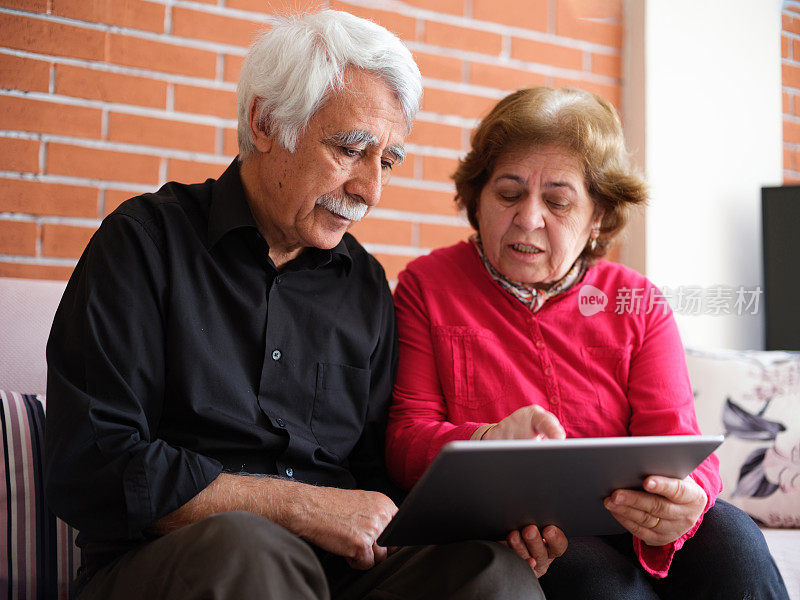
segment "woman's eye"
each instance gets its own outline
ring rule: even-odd
[[[555,200],[547,200],[548,205],[549,205],[555,209],[561,210],[565,209],[569,207],[569,204],[566,202]]]

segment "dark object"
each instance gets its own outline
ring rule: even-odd
[[[398,512],[378,539],[379,545],[392,546],[445,543],[472,539],[501,540],[511,531],[532,523],[542,529],[549,524],[560,527],[567,536],[607,535],[626,531],[603,506],[603,499],[619,488],[640,489],[646,476],[655,474],[683,478],[715,450],[724,439],[720,436],[661,436],[549,440],[457,441],[445,445],[403,503]]]
[[[800,351],[800,311],[797,304],[800,299],[800,215],[800,186],[762,187],[762,228],[764,272],[764,294],[766,350],[779,350]]]

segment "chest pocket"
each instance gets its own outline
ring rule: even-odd
[[[587,378],[593,387],[597,409],[595,426],[602,435],[627,435],[631,414],[630,404],[627,398],[630,363],[630,349],[625,347],[599,346],[587,346],[582,348],[582,355]]]
[[[366,416],[369,395],[370,375],[369,370],[345,365],[326,363],[317,363],[317,372],[315,394],[311,423],[311,430],[320,446],[342,459],[347,457],[360,437]]]
[[[467,327],[434,327],[432,332],[434,349],[440,380],[446,400],[466,408],[477,408],[490,402],[505,393],[509,378],[508,356],[502,350],[502,344],[491,331]]]

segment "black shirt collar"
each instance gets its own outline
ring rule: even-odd
[[[208,240],[209,248],[213,247],[230,231],[241,228],[252,228],[258,231],[257,225],[249,206],[241,179],[239,160],[237,156],[223,174],[214,183],[212,189],[208,229]],[[311,254],[315,257],[312,261],[317,267],[326,264],[336,256],[340,256],[349,273],[352,261],[344,236],[339,244],[330,250],[323,250],[315,248],[303,252],[297,260],[304,255]],[[309,257],[307,256],[302,262],[307,266]]]

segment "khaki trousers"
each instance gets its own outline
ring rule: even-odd
[[[507,548],[497,543],[477,541],[402,549],[369,571],[341,570],[330,581],[311,546],[275,523],[246,512],[231,512],[216,515],[171,533],[129,552],[94,575],[78,596],[78,600],[254,600],[354,600],[358,599],[383,600],[542,600],[544,596],[535,577],[526,563]]]

